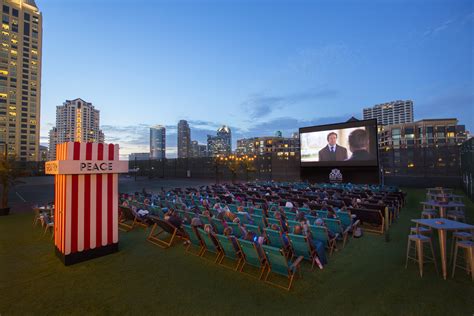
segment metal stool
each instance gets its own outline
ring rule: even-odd
[[[454,258],[454,256],[453,258],[455,247],[455,243],[458,241],[467,241],[472,240],[474,239],[474,235],[472,233],[468,232],[453,232],[452,237],[451,248],[450,257],[452,262]]]
[[[424,209],[421,214],[421,218],[429,218],[427,219],[436,218],[438,216],[438,212],[437,214],[436,210],[430,209]]]
[[[411,227],[410,230],[410,234],[416,234],[427,235],[431,235],[432,230],[430,228],[422,227]]]
[[[408,260],[411,259],[416,262],[418,262],[419,267],[420,277],[424,276],[423,275],[424,253],[424,245],[429,244],[431,251],[431,257],[425,257],[429,260],[426,261],[431,261],[434,263],[436,271],[438,272],[436,261],[434,257],[434,252],[432,243],[431,238],[425,236],[420,234],[416,234],[414,235],[409,235],[408,238],[407,253],[406,258],[406,262],[405,269],[408,265]],[[412,257],[409,251],[413,249],[417,250],[414,257]],[[412,241],[415,247],[412,247]]]
[[[457,221],[465,222],[465,216],[464,212],[459,210],[454,210],[456,211],[449,211],[447,214],[447,218],[452,220]]]
[[[472,241],[457,241],[456,244],[454,256],[453,267],[452,277],[454,278],[455,272],[456,267],[459,267],[467,271],[468,275],[470,272],[471,276],[473,282],[474,280],[474,242]],[[465,266],[459,265],[458,266],[456,262],[457,260],[458,252],[458,248],[465,249],[465,259],[466,264]]]

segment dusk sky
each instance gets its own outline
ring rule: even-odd
[[[101,114],[101,125],[108,142],[120,143],[122,154],[149,151],[149,127],[158,124],[167,126],[167,157],[176,157],[176,125],[181,118],[190,122],[192,138],[205,144],[207,134],[213,134],[221,124],[231,126],[233,147],[240,137],[273,135],[279,129],[285,137],[305,126],[345,121],[352,116],[362,118],[362,108],[394,100],[413,99],[415,119],[456,117],[469,131],[474,132],[474,30],[474,1],[287,1],[209,1],[35,0],[43,15],[43,42],[41,142],[47,144],[48,131],[55,123],[56,106],[68,99],[81,98],[94,104]]]

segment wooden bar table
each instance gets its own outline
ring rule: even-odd
[[[445,203],[437,201],[427,201],[419,203],[425,206],[429,206],[429,207],[438,209],[440,213],[440,217],[446,218],[447,209],[451,209],[452,208],[457,209],[466,207],[464,203],[455,202],[451,202]]]
[[[474,226],[460,222],[450,220],[443,218],[435,218],[431,219],[412,219],[412,221],[418,225],[426,226],[434,229],[438,230],[438,233],[440,249],[442,268],[443,277],[446,281],[447,275],[447,268],[446,247],[447,231],[470,230],[474,230]]]

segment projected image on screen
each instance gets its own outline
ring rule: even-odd
[[[304,128],[305,131],[300,131],[301,153],[301,162],[303,166],[306,163],[312,163],[312,165],[368,165],[377,164],[376,141],[376,130],[375,126],[368,125],[342,128],[346,124],[334,124],[325,129],[324,127]]]

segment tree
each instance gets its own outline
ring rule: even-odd
[[[20,175],[19,169],[15,167],[17,166],[13,157],[8,157],[5,152],[5,155],[0,155],[0,183],[2,187],[1,189],[0,208],[0,215],[8,215],[9,211],[8,205],[9,203],[8,197],[10,189],[21,182],[17,180]]]

